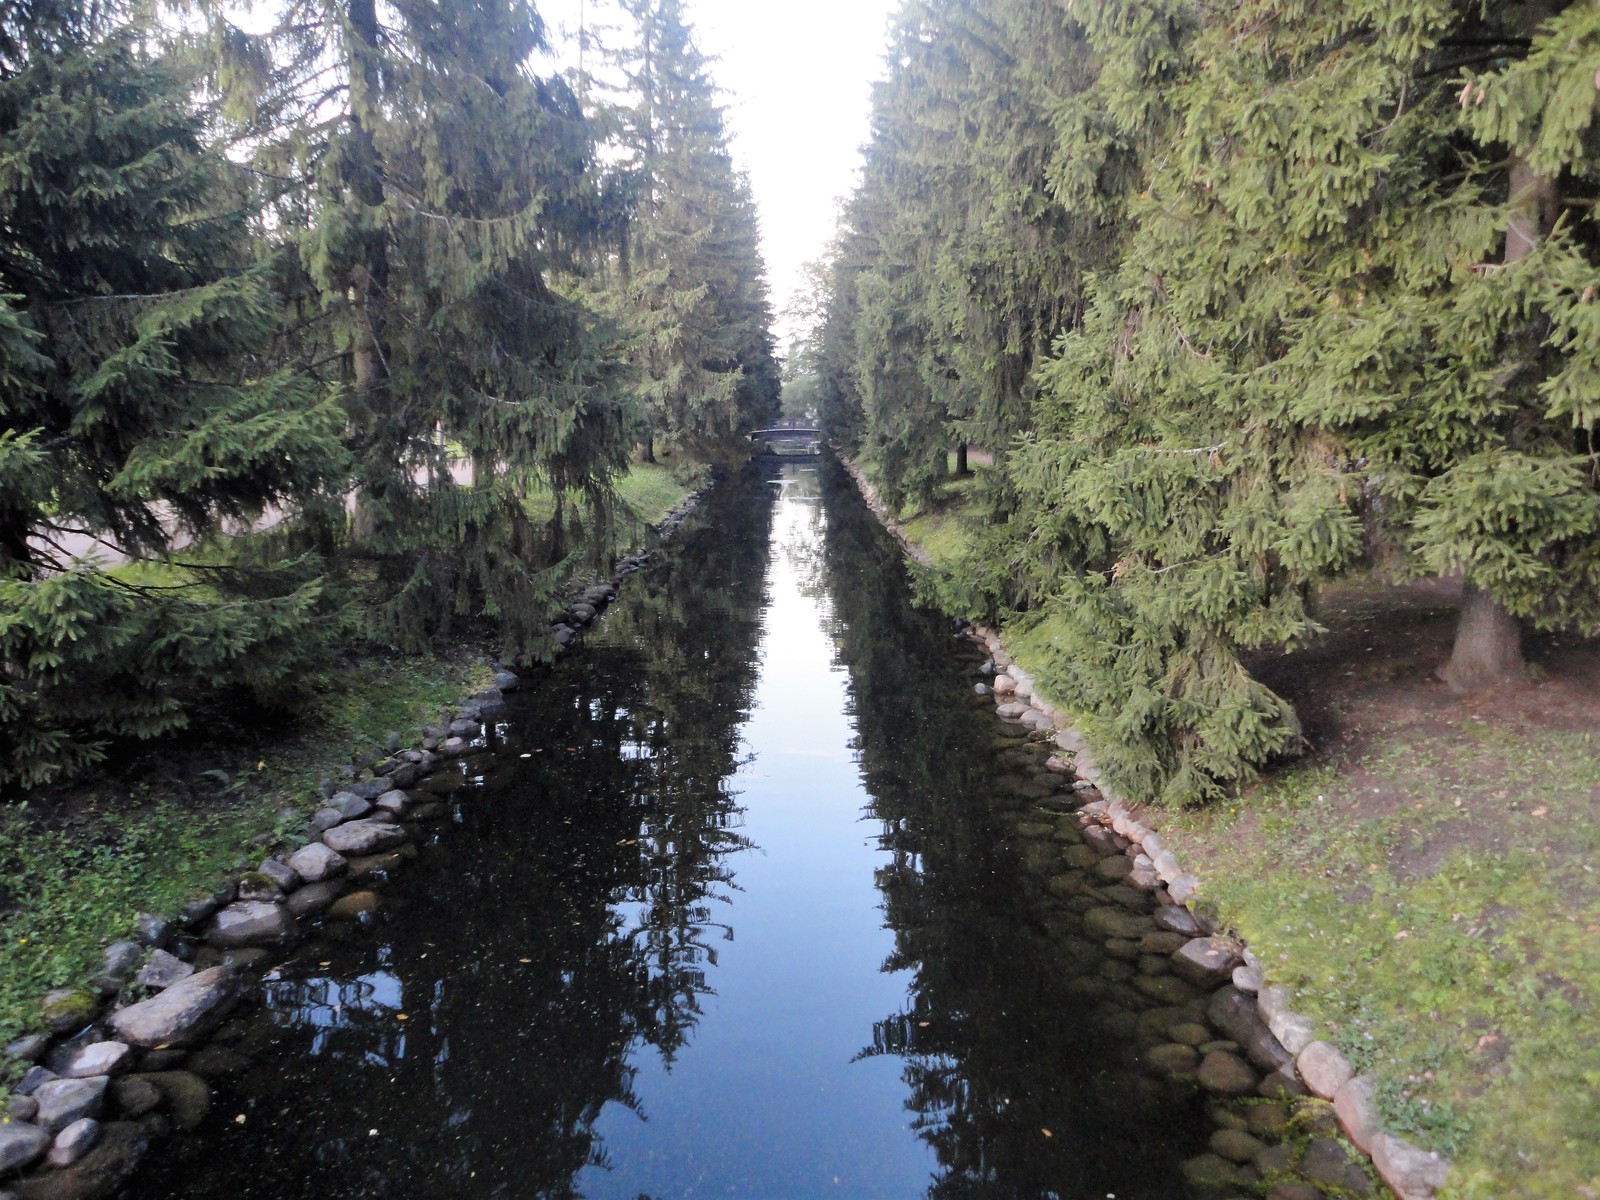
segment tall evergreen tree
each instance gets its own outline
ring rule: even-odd
[[[975,429],[992,366],[1014,361],[969,313],[1033,312],[1064,327],[1051,359],[1035,367],[1033,414],[996,427],[1014,436],[1002,462],[1018,506],[1000,530],[1009,585],[992,578],[973,605],[1045,603],[1061,632],[1044,674],[1103,748],[1113,780],[1136,797],[1201,798],[1299,742],[1293,710],[1248,675],[1243,655],[1315,635],[1307,589],[1378,551],[1389,571],[1460,574],[1467,586],[1466,622],[1447,676],[1470,688],[1517,664],[1517,620],[1600,629],[1600,494],[1595,463],[1595,69],[1600,66],[1600,15],[1583,3],[1256,3],[1246,16],[1172,0],[1129,0],[1069,8],[1057,44],[1090,52],[1028,57],[1062,11],[1044,0],[967,4],[910,3],[878,111],[866,177],[846,220],[821,347],[838,413],[859,412],[861,448],[881,459],[926,452],[938,427]],[[1008,185],[1038,208],[1039,222],[984,220],[985,239],[953,214],[1002,213]],[[997,296],[962,310],[963,280],[1002,280]],[[1038,269],[1006,272],[1031,234],[1042,238]],[[969,149],[958,135],[986,128],[998,131]],[[981,93],[1007,98],[986,118]],[[1008,127],[1009,109],[1042,115]],[[919,81],[889,103],[899,77]]]
[[[603,524],[613,475],[624,465],[630,440],[628,407],[603,321],[552,282],[571,273],[607,233],[606,206],[597,189],[589,130],[568,87],[533,75],[529,59],[544,46],[544,26],[526,0],[495,0],[467,5],[376,5],[373,0],[285,0],[267,34],[248,36],[229,24],[226,5],[211,9],[218,84],[256,149],[257,168],[287,180],[276,214],[297,239],[309,287],[307,327],[329,347],[332,385],[343,395],[357,463],[357,542],[379,560],[389,590],[376,627],[382,637],[406,645],[445,626],[456,613],[499,616],[509,653],[537,652],[546,602],[574,566],[561,524],[541,531],[527,511],[536,491],[578,492]]]
[[[1071,632],[1063,657],[1130,791],[1189,799],[1295,743],[1293,712],[1243,671],[1240,651],[1292,643],[1316,631],[1300,599],[1307,584],[1360,560],[1363,522],[1404,571],[1459,571],[1523,616],[1593,622],[1594,472],[1574,457],[1570,428],[1545,417],[1537,386],[1548,369],[1532,272],[1493,266],[1507,221],[1508,174],[1473,136],[1458,99],[1463,59],[1494,67],[1523,53],[1522,33],[1473,5],[1263,5],[1247,28],[1175,8],[1164,21],[1142,4],[1097,8],[1085,23],[1104,64],[1094,103],[1123,122],[1113,137],[1143,150],[1139,192],[1118,191],[1134,230],[1119,272],[1102,280],[1086,323],[1063,342],[1028,479],[1031,497],[1069,515],[1081,562],[1058,608]],[[1104,156],[1107,131],[1080,123],[1063,156]],[[1084,170],[1072,201],[1102,181]]]
[[[946,447],[976,441],[1004,461],[1013,437],[1027,427],[1034,390],[1032,367],[1081,300],[1081,277],[1105,239],[1094,218],[1076,219],[1046,189],[1054,141],[1050,117],[1057,98],[1083,86],[1087,55],[1082,35],[1057,6],[1043,3],[981,4],[966,0],[910,0],[897,17],[886,79],[874,93],[874,129],[861,188],[849,211],[853,303],[877,329],[865,333],[853,371],[861,402],[872,410],[864,425],[888,495],[927,498],[944,473]],[[1012,506],[1000,471],[992,499],[1002,516]]]
[[[625,0],[623,7],[632,23],[632,41],[615,56],[620,97],[609,112],[633,197],[625,253],[615,260],[606,293],[619,322],[630,332],[634,385],[645,406],[647,456],[657,437],[668,445],[721,443],[776,416],[780,384],[770,329],[772,317],[760,252],[758,227],[747,181],[733,167],[722,114],[709,73],[678,0]]]
[[[321,585],[308,565],[257,560],[242,543],[220,561],[201,555],[198,543],[228,525],[237,530],[318,497],[342,472],[341,415],[305,378],[274,335],[281,319],[275,289],[281,262],[252,257],[241,212],[254,199],[235,169],[205,147],[185,79],[160,52],[160,37],[120,5],[55,0],[11,6],[0,20],[0,727],[0,784],[42,782],[93,763],[111,737],[146,737],[185,725],[192,701],[210,691],[238,690],[269,700],[316,654]]]

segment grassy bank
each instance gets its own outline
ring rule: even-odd
[[[127,934],[139,912],[172,913],[191,897],[209,890],[224,872],[259,861],[268,846],[301,828],[314,803],[320,779],[356,754],[375,751],[392,731],[414,745],[423,724],[438,718],[441,709],[492,681],[486,658],[465,652],[437,658],[361,657],[332,668],[317,683],[315,698],[294,730],[214,744],[201,737],[164,745],[103,778],[0,810],[0,1042],[32,1028],[43,992],[80,981],[96,967],[106,942]]]
[[[86,782],[0,805],[0,1043],[35,1027],[39,997],[48,989],[78,983],[95,969],[105,944],[128,933],[139,912],[172,913],[185,901],[210,889],[224,872],[260,861],[268,847],[299,831],[315,803],[319,782],[354,757],[374,753],[392,732],[414,746],[424,726],[464,696],[489,685],[492,674],[488,660],[476,647],[458,646],[428,658],[353,652],[325,669],[312,687],[312,699],[291,725],[280,729],[201,729],[151,745]],[[641,534],[706,481],[707,469],[699,464],[636,464],[617,489]],[[0,1059],[0,1072],[16,1069]]]
[[[1449,695],[1432,671],[1448,655],[1455,601],[1445,584],[1398,588],[1368,579],[1354,579],[1323,590],[1318,605],[1328,632],[1309,648],[1252,662],[1257,674],[1296,704],[1309,733],[1309,754],[1208,810],[1154,814],[1165,841],[1203,877],[1202,897],[1257,950],[1272,981],[1294,989],[1297,1007],[1322,1022],[1353,1063],[1379,1079],[1380,1108],[1388,1128],[1457,1160],[1446,1195],[1457,1200],[1600,1196],[1600,1043],[1592,1036],[1600,1006],[1600,645],[1548,636],[1530,641],[1530,681],[1464,701]],[[972,520],[954,483],[930,510],[899,514],[910,537],[930,547],[936,565],[956,571],[971,540]],[[1047,688],[1055,666],[1049,622],[1024,621],[1003,632],[1012,655]]]
[[[1595,735],[1463,715],[1451,728],[1422,730],[1393,724],[1375,731],[1356,757],[1316,755],[1222,809],[1166,815],[1160,830],[1183,862],[1204,863],[1204,895],[1255,948],[1273,981],[1292,987],[1299,1007],[1323,1022],[1354,1064],[1378,1077],[1380,1108],[1389,1126],[1458,1160],[1451,1195],[1472,1198],[1585,1196],[1600,1187],[1600,1043],[1593,1037],[1600,996],[1600,849],[1600,748]]]
[[[616,493],[621,505],[614,514],[622,539],[639,538],[688,495],[706,484],[710,477],[711,466],[695,458],[663,455],[657,462],[631,464],[627,473],[616,481]],[[535,490],[527,499],[526,508],[534,519],[543,522],[551,520],[556,512],[556,496],[552,490]],[[580,497],[571,493],[568,498],[568,513],[581,512]]]

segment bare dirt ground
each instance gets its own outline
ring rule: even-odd
[[[1319,616],[1329,631],[1312,646],[1249,664],[1258,678],[1296,705],[1313,758],[1340,768],[1343,806],[1353,819],[1381,818],[1413,804],[1418,791],[1465,790],[1481,794],[1479,804],[1463,804],[1444,844],[1433,842],[1419,850],[1421,861],[1390,861],[1403,874],[1426,870],[1448,850],[1468,844],[1492,851],[1506,844],[1505,814],[1512,809],[1532,811],[1525,794],[1538,780],[1506,780],[1483,796],[1483,773],[1496,767],[1476,751],[1484,733],[1494,733],[1490,741],[1523,740],[1550,733],[1600,734],[1600,642],[1566,634],[1536,634],[1525,639],[1528,677],[1470,697],[1453,696],[1435,672],[1450,656],[1460,590],[1449,581],[1432,580],[1401,586],[1364,582],[1339,584],[1318,594]],[[1419,754],[1396,761],[1395,749],[1407,745],[1457,747],[1459,754]]]

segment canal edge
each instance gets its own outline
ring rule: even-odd
[[[317,802],[306,826],[306,838],[291,838],[255,868],[225,873],[217,888],[188,902],[176,915],[140,914],[130,935],[105,945],[100,970],[76,985],[52,989],[39,999],[40,1029],[0,1047],[0,1054],[28,1067],[0,1109],[0,1200],[91,1200],[112,1195],[132,1178],[152,1145],[210,1110],[209,1080],[152,1083],[144,1077],[185,1075],[151,1056],[184,1056],[206,1045],[276,954],[286,953],[307,936],[313,919],[359,920],[382,905],[377,890],[415,854],[416,826],[440,818],[449,794],[427,785],[486,739],[486,731],[506,709],[504,695],[527,687],[529,680],[497,663],[492,687],[456,699],[453,719],[426,727],[417,747],[396,746]],[[559,619],[550,623],[557,657],[568,650],[661,544],[672,539],[716,482],[715,477],[681,499],[650,528],[655,544],[620,556],[607,583],[574,588]],[[181,939],[199,948],[190,956],[205,961],[199,968],[167,950]],[[127,1085],[145,1081],[144,1109],[134,1115]],[[110,1106],[124,1119],[100,1121]],[[206,1090],[202,1103],[193,1084]]]
[[[1135,861],[1135,872],[1148,871],[1149,890],[1166,893],[1173,906],[1187,910],[1200,928],[1226,936],[1203,940],[1233,945],[1242,961],[1233,971],[1233,986],[1252,999],[1259,1016],[1290,1058],[1288,1073],[1311,1094],[1331,1103],[1341,1130],[1398,1200],[1432,1200],[1447,1181],[1452,1162],[1380,1127],[1376,1105],[1376,1084],[1372,1075],[1357,1073],[1315,1020],[1295,1010],[1289,988],[1267,982],[1262,963],[1240,937],[1217,918],[1192,904],[1204,888],[1200,877],[1186,869],[1160,839],[1155,814],[1127,803],[1113,790],[1084,735],[1035,686],[1030,674],[1013,660],[997,630],[975,624],[966,628],[966,636],[989,651],[996,673],[988,691],[995,697],[997,714],[1039,732],[1050,731],[1058,748],[1071,758],[1052,757],[1053,767],[1071,773],[1092,796],[1077,813],[1080,827],[1101,826],[1139,847],[1145,867]],[[836,455],[874,516],[912,560],[925,567],[932,565],[927,552],[907,535],[903,526],[890,514],[862,467],[835,446]],[[1226,947],[1218,944],[1197,952],[1227,954]]]

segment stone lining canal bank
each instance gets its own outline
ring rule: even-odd
[[[1108,888],[1084,887],[1069,878],[1061,889],[1079,902],[1087,935],[1104,938],[1104,950],[1139,983],[1164,977],[1156,957],[1167,953],[1175,978],[1212,993],[1204,1023],[1179,1021],[1166,1027],[1173,1040],[1149,1047],[1144,1062],[1159,1073],[1222,1098],[1258,1095],[1268,1103],[1249,1111],[1221,1104],[1211,1110],[1218,1127],[1208,1153],[1185,1164],[1186,1181],[1197,1195],[1224,1196],[1235,1186],[1265,1188],[1268,1200],[1312,1200],[1327,1194],[1370,1194],[1366,1172],[1353,1170],[1345,1146],[1354,1145],[1399,1200],[1431,1200],[1449,1177],[1450,1162],[1378,1127],[1374,1078],[1358,1073],[1311,1019],[1295,1011],[1289,989],[1269,983],[1256,956],[1201,902],[1202,882],[1161,842],[1156,814],[1136,810],[1114,794],[1082,733],[1036,687],[1028,672],[1013,661],[997,631],[975,626],[966,633],[989,653],[974,691],[995,702],[997,715],[1052,745],[1046,767],[1073,780],[1075,825],[1082,842],[1066,836],[1072,827],[1053,832],[1082,853],[1065,855],[1070,865],[1089,868]],[[840,458],[868,505],[910,557],[927,566],[928,558],[885,509],[859,465]],[[1155,900],[1153,917],[1138,917],[1140,893]],[[1092,906],[1110,893],[1126,906]]]
[[[194,1130],[212,1109],[212,1080],[235,1068],[230,1021],[260,987],[263,972],[323,922],[365,922],[384,905],[381,886],[415,858],[420,834],[450,818],[449,798],[465,785],[474,753],[484,750],[507,707],[504,696],[525,684],[515,672],[498,669],[494,687],[468,698],[409,750],[393,734],[383,752],[336,784],[325,780],[322,800],[308,818],[305,841],[267,856],[254,870],[235,873],[173,915],[141,914],[132,935],[107,946],[99,971],[81,984],[51,991],[40,1000],[40,1030],[5,1045],[3,1055],[28,1066],[0,1114],[0,1200],[102,1200],[125,1185],[154,1143],[171,1132]],[[560,651],[570,647],[654,552],[645,550],[622,557],[612,578],[578,591],[551,630]],[[680,501],[654,528],[661,539],[670,538],[700,502],[697,492]]]

